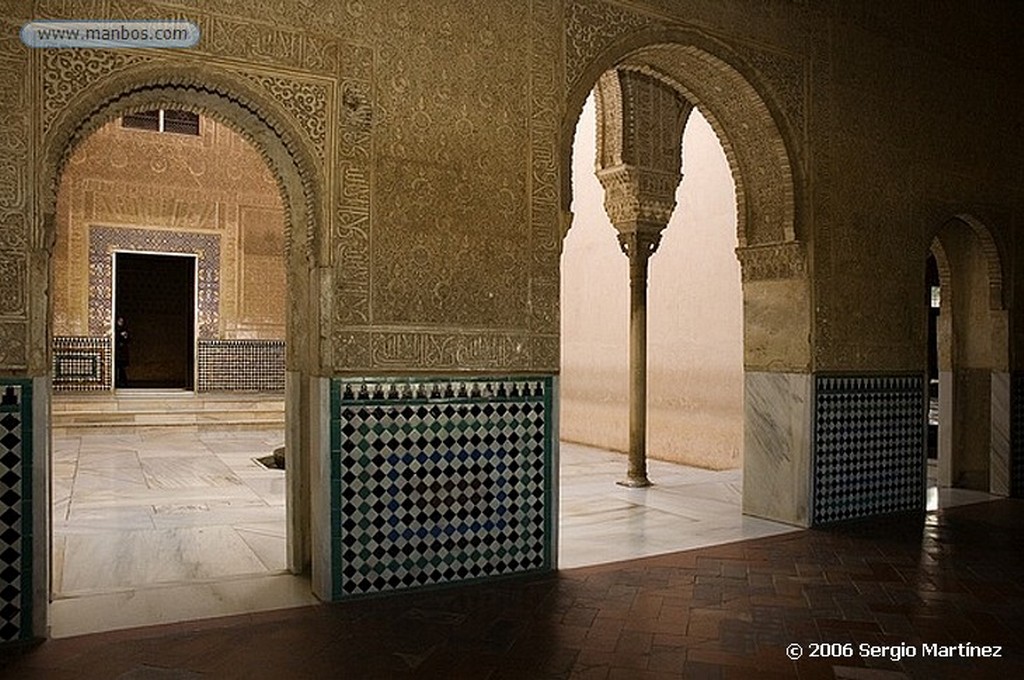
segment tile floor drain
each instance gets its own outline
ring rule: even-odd
[[[274,450],[272,454],[268,456],[255,458],[253,460],[266,469],[281,470],[285,470],[285,447],[279,447]]]

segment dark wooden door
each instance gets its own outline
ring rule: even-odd
[[[115,310],[115,375],[119,387],[142,387],[194,389],[195,301],[195,258],[185,256],[130,253],[116,253]],[[127,343],[118,340],[119,329],[127,329]],[[122,325],[118,328],[116,319],[123,319]]]

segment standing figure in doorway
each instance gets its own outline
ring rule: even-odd
[[[115,364],[116,368],[115,387],[127,387],[127,369],[130,359],[130,348],[129,350],[130,337],[127,325],[123,317],[118,316],[116,320],[115,335]]]

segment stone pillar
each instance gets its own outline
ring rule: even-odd
[[[649,257],[654,253],[675,206],[675,192],[681,178],[681,137],[692,107],[681,94],[657,77],[637,70],[619,69],[603,73],[596,88],[598,119],[597,176],[605,191],[605,209],[618,234],[619,245],[630,261],[630,435],[628,476],[620,484],[630,487],[645,487],[650,485],[646,469],[647,351],[646,296]]]
[[[645,487],[651,484],[646,472],[647,348],[647,328],[646,315],[648,264],[660,241],[662,231],[667,224],[675,205],[674,192],[680,178],[679,174],[623,165],[599,171],[597,175],[605,190],[605,209],[617,231],[620,246],[630,263],[630,325],[629,346],[630,368],[629,466],[627,476],[620,484],[629,487]]]
[[[647,476],[646,455],[647,359],[647,323],[646,318],[648,261],[660,242],[660,230],[647,232],[643,231],[620,232],[618,237],[620,246],[629,259],[630,267],[630,323],[629,346],[630,376],[629,453],[629,465],[626,479],[618,483],[628,487],[645,487],[651,484]]]

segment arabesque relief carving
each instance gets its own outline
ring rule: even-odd
[[[507,92],[530,92],[531,5],[516,3],[483,6],[472,23],[460,14],[458,1],[428,4],[410,3],[388,14],[378,47],[381,63],[388,65],[385,77],[375,83],[373,147],[372,322],[373,326],[437,324],[442,327],[519,327],[529,316],[529,264],[531,184],[543,182],[546,169],[537,167],[529,176],[522,170],[530,160],[532,99],[508,98]],[[438,63],[436,46],[449,44],[455,62]],[[482,64],[490,64],[486,77],[477,77]],[[460,44],[473,45],[472,52],[458,49]],[[503,262],[501,270],[488,266],[491,262]],[[437,21],[438,16],[452,18],[451,22]]]
[[[807,98],[804,91],[804,59],[736,40],[734,50],[694,27],[661,19],[598,0],[571,0],[567,8],[566,83],[573,98],[588,84],[582,81],[598,58],[608,58],[607,51],[632,34],[657,34],[665,44],[654,44],[620,55],[616,69],[630,68],[664,80],[684,94],[691,104],[698,106],[717,133],[728,156],[736,185],[739,244],[743,245],[798,240],[801,227],[796,222],[793,168],[784,134],[799,133]],[[763,100],[767,94],[780,96],[786,124],[782,129]],[[756,91],[745,73],[758,73],[757,82],[767,88],[765,93]],[[764,73],[756,70],[757,64],[765,67]],[[708,50],[722,51],[722,57]],[[736,70],[741,63],[744,74]],[[752,61],[743,64],[744,56]]]
[[[651,24],[651,18],[599,0],[568,0],[566,11],[566,30],[568,37],[567,42],[565,88],[567,92],[574,87],[592,61],[617,38]]]
[[[616,69],[603,73],[595,87],[598,121],[597,176],[605,191],[604,206],[611,222],[620,231],[620,239],[639,231],[660,232],[667,224],[675,207],[675,193],[680,180],[680,149],[685,123],[693,107],[680,93],[664,82],[643,72],[625,69]]]
[[[560,289],[557,274],[561,250],[560,169],[558,136],[562,106],[558,86],[564,79],[559,44],[565,28],[560,3],[532,0],[530,7],[530,50],[529,59],[531,110],[529,115],[530,135],[530,252],[532,256],[530,267],[529,292],[530,328],[537,335],[536,348],[531,357],[531,370],[555,370],[559,367],[557,347],[554,356],[544,349],[552,336],[559,332],[558,308]]]
[[[10,370],[23,369],[27,367],[27,357],[25,339],[27,332],[27,325],[23,322],[0,322],[0,367]]]
[[[330,203],[323,215],[331,226],[321,234],[324,262],[331,266],[330,301],[321,306],[334,330],[325,357],[341,371],[357,365],[396,365],[385,351],[345,351],[353,332],[389,338],[390,328],[409,326],[407,335],[431,338],[423,347],[488,346],[492,339],[510,331],[522,347],[515,351],[423,351],[416,355],[414,368],[460,368],[449,357],[466,355],[478,369],[489,362],[532,370],[557,368],[559,227],[560,221],[558,135],[561,112],[559,84],[564,78],[559,37],[565,24],[560,4],[538,0],[482,7],[470,18],[457,1],[427,8],[417,3],[399,4],[385,12],[358,2],[305,12],[257,2],[260,20],[232,16],[231,5],[174,11],[200,25],[203,43],[190,52],[108,51],[53,51],[40,60],[42,90],[38,91],[41,142],[84,122],[62,117],[72,107],[81,111],[90,90],[104,85],[114,94],[119,82],[139,86],[132,74],[145,72],[155,87],[180,87],[231,99],[230,78],[207,83],[204,73],[238,74],[267,93],[268,99],[291,115],[322,175],[301,177],[307,194],[322,183]],[[130,199],[105,199],[106,213],[147,215],[166,211],[169,198],[157,192],[138,196],[137,208],[129,209]],[[88,13],[101,17],[148,18],[167,13],[162,3],[128,4],[116,2]],[[208,201],[199,200],[194,210],[178,203],[170,209],[177,225],[205,229],[212,218]],[[80,11],[66,4],[42,3],[39,16],[56,18]],[[433,62],[441,46],[460,57],[445,65]],[[261,106],[243,92],[241,102],[262,118]],[[434,44],[418,43],[425,27],[433,31]],[[91,128],[70,131],[72,140],[82,139]],[[482,63],[489,64],[486,78],[478,77]],[[461,253],[462,261],[453,264],[450,253]],[[213,113],[184,103],[184,109]]]
[[[0,317],[20,316],[24,311],[26,292],[26,263],[25,256],[20,253],[11,253],[5,255],[0,261],[0,281],[3,281],[3,285],[0,289]]]
[[[328,116],[328,99],[330,95],[328,88],[321,84],[263,75],[245,74],[250,80],[261,85],[299,121],[316,150],[316,157],[322,164],[326,156],[326,131]]]
[[[744,281],[754,281],[774,279],[793,279],[806,277],[807,271],[805,247],[800,243],[781,243],[737,248],[736,253],[741,265],[741,273]]]
[[[339,137],[335,172],[336,202],[332,240],[334,251],[334,321],[340,334],[346,328],[370,325],[370,223],[371,219],[370,186],[373,159],[372,128],[374,122],[373,85],[375,58],[373,50],[345,44],[342,59],[344,66],[340,88],[340,104],[337,109]],[[335,365],[350,365],[341,358],[349,354],[336,354],[341,349],[336,342]]]
[[[28,363],[27,341],[29,292],[27,248],[29,244],[28,211],[31,178],[29,158],[31,123],[29,89],[30,77],[29,54],[17,39],[18,26],[10,17],[16,10],[0,19],[0,106],[0,369],[22,371]]]

